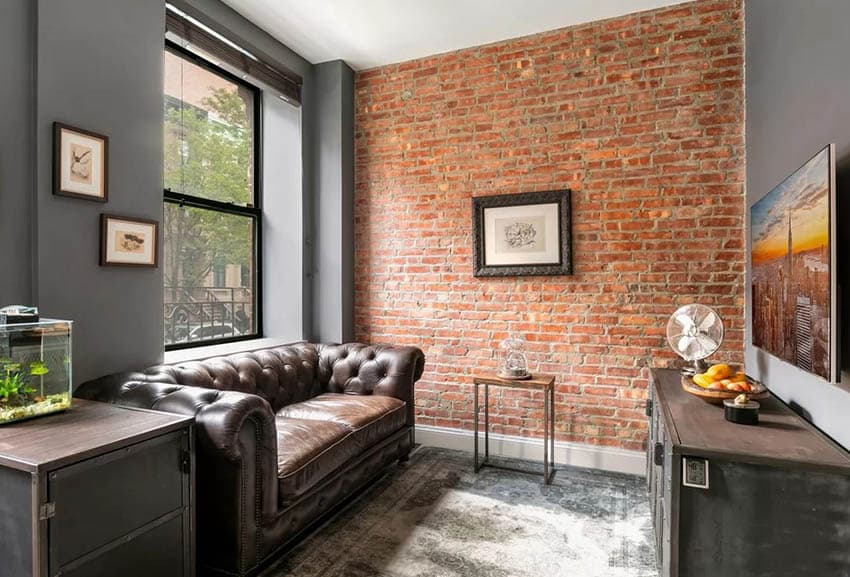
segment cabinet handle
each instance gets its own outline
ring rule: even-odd
[[[656,443],[654,446],[654,464],[657,466],[662,466],[664,461],[664,445],[661,443]]]
[[[653,412],[653,403],[652,399],[647,399],[645,405],[645,413],[647,417],[651,417]]]

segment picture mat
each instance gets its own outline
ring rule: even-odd
[[[60,128],[60,187],[62,191],[102,198],[104,194],[104,176],[105,172],[104,159],[104,144],[102,140],[84,135],[65,128]],[[72,175],[72,150],[74,146],[91,149],[90,168],[90,183],[84,182]]]
[[[155,261],[156,242],[155,225],[146,223],[138,223],[122,219],[108,218],[106,225],[106,261],[110,263],[139,264],[152,265]],[[143,252],[126,252],[116,245],[116,240],[118,233],[132,233],[144,238]]]
[[[551,264],[560,263],[560,236],[558,216],[559,203],[538,204],[489,208],[484,208],[484,266]],[[517,248],[509,246],[505,239],[505,228],[514,223],[542,224],[542,230],[538,231],[534,246]]]

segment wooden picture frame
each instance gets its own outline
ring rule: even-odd
[[[57,195],[104,203],[108,202],[108,156],[109,140],[107,136],[94,132],[58,122],[53,122],[53,194]]]
[[[571,220],[571,190],[565,189],[542,192],[476,197],[472,198],[473,228],[473,274],[477,277],[553,275],[572,275]]]
[[[100,214],[101,237],[100,250],[100,266],[123,266],[156,268],[158,264],[158,221],[145,219],[108,214]]]

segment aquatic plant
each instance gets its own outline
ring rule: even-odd
[[[40,361],[35,361],[30,363],[30,375],[35,376],[42,376],[48,374],[49,370],[44,362]]]
[[[34,361],[30,363],[30,375],[39,377],[40,389],[40,394],[43,398],[44,394],[44,375],[48,374],[49,370],[44,362],[40,361]]]
[[[20,371],[21,367],[20,363],[6,363],[3,368],[5,373],[0,379],[0,399],[3,399],[7,404],[12,397],[35,393],[35,389],[28,387],[26,377],[22,376]]]
[[[0,398],[7,402],[9,401],[11,397],[18,396],[22,394],[32,394],[36,390],[28,387],[25,378],[22,378],[19,372],[12,372],[7,369],[5,376],[0,379]]]

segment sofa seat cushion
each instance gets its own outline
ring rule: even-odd
[[[394,433],[403,427],[406,421],[406,404],[397,398],[377,395],[352,395],[332,393],[326,393],[303,402],[286,406],[278,412],[279,416],[297,419],[317,420],[338,424],[348,428],[361,451],[366,449]]]
[[[278,415],[276,419],[278,450],[278,472],[279,496],[281,501],[291,500],[303,494],[360,452],[360,448],[353,437],[351,429],[342,424],[326,420],[312,420],[286,417]]]

